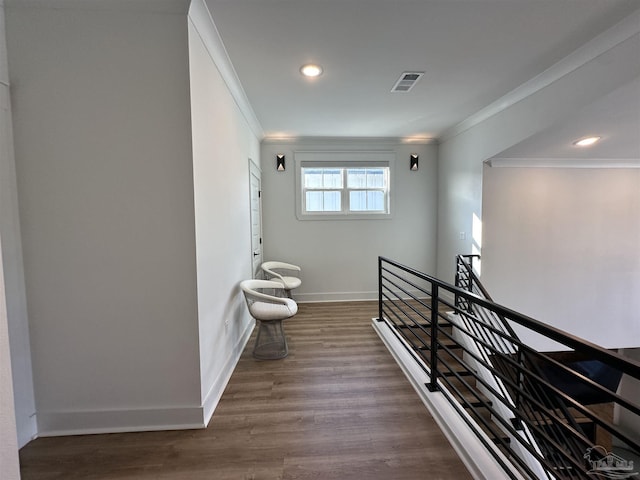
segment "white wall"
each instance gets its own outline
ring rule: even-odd
[[[17,427],[16,429],[16,410],[14,406],[14,392],[12,379],[8,321],[6,300],[7,296],[5,285],[6,274],[2,273],[0,277],[0,469],[5,480],[16,480],[20,478],[19,469]],[[5,41],[4,2],[0,0],[0,146],[0,167],[13,162],[13,157],[9,149],[10,141],[10,112],[8,98],[9,93]],[[6,180],[6,174],[4,168],[0,172],[1,194],[7,190],[7,185],[11,183],[15,184],[15,178],[12,183]],[[4,229],[0,227],[0,245],[4,247]],[[1,211],[0,216],[0,221],[4,221],[5,211]],[[0,259],[0,266],[4,267],[4,253]],[[5,270],[1,267],[0,272]]]
[[[264,251],[265,260],[278,260],[300,265],[302,269],[302,286],[293,293],[298,301],[348,300],[377,298],[377,256],[385,256],[428,273],[435,273],[437,173],[437,145],[404,144],[390,141],[368,139],[309,139],[286,142],[263,142],[262,149],[263,225],[265,242]],[[370,151],[379,150],[396,152],[396,163],[392,180],[392,218],[379,220],[297,220],[295,213],[295,184],[294,151],[308,151],[331,150],[335,151],[358,150]],[[275,156],[278,152],[286,155],[286,170],[282,172],[275,171]],[[411,153],[419,153],[419,171],[409,171],[409,157]]]
[[[188,38],[185,1],[157,12],[100,1],[74,9],[74,2],[64,1],[58,9],[52,0],[21,8],[18,1],[7,6],[7,36],[14,119],[15,149],[34,380],[40,434],[167,428],[202,425],[199,368],[195,236],[189,102]]]
[[[448,281],[454,281],[455,255],[462,253],[471,253],[474,244],[473,231],[474,216],[482,221],[482,162],[536,133],[559,124],[573,113],[640,75],[640,65],[637,54],[640,43],[640,36],[636,34],[603,51],[594,57],[589,50],[598,51],[589,45],[580,50],[568,65],[561,65],[546,76],[534,80],[523,88],[528,96],[516,97],[514,101],[499,100],[494,107],[495,112],[464,123],[444,136],[439,146],[438,249],[438,277]],[[460,232],[465,233],[465,240],[460,240]],[[583,61],[586,54],[591,59]]]
[[[13,142],[9,80],[7,68],[4,21],[4,9],[0,26],[2,27],[0,53],[0,214],[0,232],[2,236],[2,252],[9,334],[11,349],[11,362],[13,373],[13,387],[16,411],[15,413],[18,433],[18,446],[24,445],[36,435],[37,431],[33,385],[28,321],[25,292],[23,263],[17,199],[17,191]]]
[[[640,257],[637,253],[640,242],[640,169],[544,168],[493,168],[486,166],[484,170],[483,197],[483,252],[482,279],[495,300],[530,316],[607,348],[640,347]],[[555,345],[544,342],[537,336],[521,334],[522,340],[538,349],[553,350]]]
[[[249,157],[259,164],[259,142],[234,100],[211,55],[215,33],[202,2],[194,2],[190,11],[189,28],[189,62],[190,66],[194,180],[200,350],[201,392],[205,413],[205,422],[209,419],[241,353],[254,324],[248,313],[239,285],[240,281],[251,277],[250,212],[249,203]]]

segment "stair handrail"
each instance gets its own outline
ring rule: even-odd
[[[627,358],[616,352],[612,352],[594,343],[537,320],[507,307],[483,298],[477,295],[450,284],[437,278],[396,262],[381,255],[381,260],[417,277],[452,293],[473,301],[479,305],[492,309],[498,314],[512,321],[533,331],[565,345],[593,356],[597,359],[609,362],[615,367],[640,380],[640,362]]]

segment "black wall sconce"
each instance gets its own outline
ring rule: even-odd
[[[285,155],[283,154],[276,154],[276,170],[279,171],[285,171]]]
[[[419,158],[418,154],[414,154],[416,153],[410,155],[410,170],[413,171],[417,171],[418,169],[418,164]]]

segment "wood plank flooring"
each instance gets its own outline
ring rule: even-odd
[[[379,338],[370,325],[378,304],[374,302],[348,303],[300,304],[299,314],[285,322],[290,354],[286,359],[274,361],[257,361],[252,358],[253,337],[249,342],[224,393],[208,428],[200,430],[99,435],[36,439],[20,451],[22,480],[61,479],[194,479],[220,480],[259,479],[384,480],[450,479],[463,480],[471,477]]]

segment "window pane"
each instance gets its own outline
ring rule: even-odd
[[[386,188],[385,181],[385,176],[386,168],[361,168],[357,169],[348,169],[347,173],[348,181],[347,179],[348,188]]]
[[[386,210],[384,203],[384,195],[382,191],[367,191],[367,210],[372,211],[382,211]]]
[[[349,192],[350,207],[350,211],[379,211],[377,212],[385,211],[384,196],[384,192],[380,191],[369,191],[364,190],[360,191],[353,191]]]
[[[341,197],[339,191],[306,191],[306,211],[311,212],[333,212],[341,210]]]
[[[330,168],[306,168],[302,170],[303,181],[305,189],[342,188],[342,169]]]
[[[378,169],[368,169],[367,174],[366,188],[385,188],[385,173],[384,169],[380,168]]]
[[[366,169],[347,169],[347,182],[348,188],[366,188]]]
[[[350,199],[350,211],[367,211],[367,191],[351,191],[349,195]]]
[[[323,191],[324,197],[324,211],[341,211],[341,196],[339,191]]]
[[[303,169],[304,187],[307,188],[322,188],[322,183],[323,173],[322,169]]]
[[[323,188],[342,188],[342,169],[324,169],[324,175]]]
[[[312,212],[318,212],[323,211],[323,192],[319,191],[306,191],[306,210]]]

